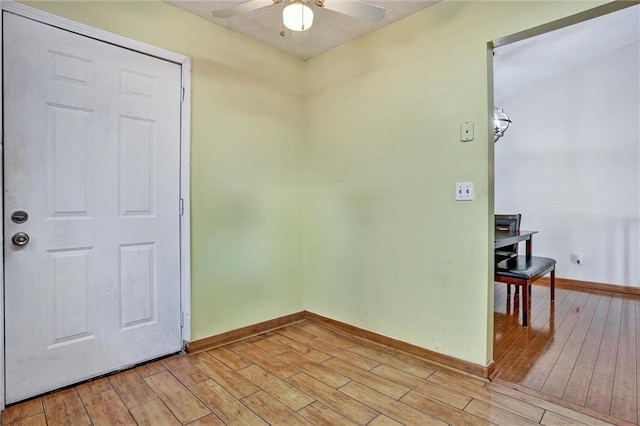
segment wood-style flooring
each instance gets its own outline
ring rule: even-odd
[[[458,425],[609,424],[594,417],[530,395],[440,366],[390,348],[331,330],[310,321],[304,321],[275,331],[205,352],[171,357],[10,407],[2,413],[2,424],[39,425],[104,425],[125,424],[156,425],[299,425]]]
[[[496,283],[494,293],[495,329],[494,358],[499,372],[497,377],[563,401],[613,416],[635,424],[639,422],[640,404],[640,296],[598,291],[591,292],[557,288],[555,302],[550,302],[548,286],[533,285],[530,312],[530,328],[519,327],[519,300],[514,300],[514,293],[508,298],[505,284]]]

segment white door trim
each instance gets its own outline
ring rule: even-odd
[[[175,63],[181,66],[183,94],[183,101],[181,107],[180,187],[181,205],[175,207],[183,209],[180,218],[180,244],[181,308],[183,322],[182,335],[183,342],[190,341],[191,324],[190,323],[191,291],[190,258],[191,260],[190,243],[190,120],[191,61],[189,57],[143,43],[82,24],[18,3],[12,0],[0,0],[1,12],[5,11],[98,40]],[[3,292],[0,290],[0,317],[2,321],[0,332],[0,410],[5,408],[5,362],[4,329],[4,305]],[[2,56],[2,31],[0,31],[0,59]],[[4,265],[0,263],[0,272],[4,280]],[[5,145],[2,139],[3,131],[0,135],[0,148]],[[3,174],[2,169],[3,165],[0,161],[0,179]],[[3,256],[3,245],[0,244],[0,256]],[[3,99],[2,88],[0,84],[0,98]],[[0,29],[2,26],[2,12],[0,14]],[[4,200],[0,197],[0,211]],[[0,122],[2,122],[2,109],[0,109]]]

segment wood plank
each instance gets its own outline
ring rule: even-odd
[[[47,426],[47,422],[44,413],[39,413],[29,417],[23,418],[10,424],[13,426]]]
[[[330,369],[336,371],[342,375],[363,384],[397,400],[409,392],[409,388],[369,371],[361,369],[345,361],[333,358],[322,364]]]
[[[216,359],[206,352],[202,352],[189,356],[190,361],[206,374],[209,378],[213,379],[226,390],[236,397],[240,399],[259,391],[257,387],[237,372]]]
[[[402,424],[385,416],[381,414],[374,419],[374,420],[370,422],[367,426],[403,426]]]
[[[588,392],[604,331],[604,325],[609,308],[611,299],[609,296],[601,296],[589,329],[583,343],[562,397],[566,401],[581,405],[585,404]]]
[[[15,405],[6,408],[1,414],[1,421],[3,425],[25,419],[36,415],[44,411],[42,400],[41,398],[34,398],[34,399]]]
[[[556,364],[557,359],[565,347],[567,341],[570,337],[573,330],[577,324],[582,312],[587,311],[587,303],[589,299],[589,294],[583,293],[578,296],[560,324],[556,328],[552,333],[552,338],[546,338],[546,345],[543,352],[538,356],[535,363],[527,375],[522,382],[523,385],[536,390],[541,390],[547,381],[553,368]],[[547,386],[561,394],[564,390],[564,386],[560,389],[556,389],[552,387],[552,383]],[[568,371],[566,379],[568,380],[571,371]]]
[[[494,393],[485,387],[477,387],[461,381],[452,379],[437,372],[431,376],[427,380],[463,394],[476,400],[498,407],[509,407],[509,411],[514,413],[535,423],[539,422],[542,417],[544,410],[527,403],[518,400],[504,395]]]
[[[185,355],[177,355],[163,360],[162,363],[181,383],[187,387],[200,382],[207,380],[209,377],[198,368],[190,362],[189,358]]]
[[[283,404],[268,394],[263,391],[261,391],[243,399],[242,402],[270,424],[273,425],[311,425],[311,423]]]
[[[139,376],[135,370],[133,371],[127,371],[109,377],[109,381],[111,385],[122,400],[129,409],[150,401],[157,399],[157,395],[145,381],[142,377]]]
[[[213,414],[210,414],[195,421],[191,423],[189,423],[189,426],[225,426],[223,421]]]
[[[147,425],[151,426],[160,425],[167,426],[180,425],[181,423],[177,419],[160,399],[156,399],[137,406],[130,409],[130,411],[137,424],[142,426]]]
[[[99,393],[96,393],[83,398],[84,404],[94,426],[126,425],[136,425],[136,423],[131,415],[113,389]]]
[[[364,425],[374,419],[378,414],[376,411],[336,390],[313,378],[303,373],[299,373],[286,381],[299,389],[345,417],[359,424]]]
[[[172,375],[168,371],[150,376],[144,379],[149,386],[155,391],[160,398],[183,425],[205,416],[209,414],[210,410],[200,401]]]
[[[604,413],[610,413],[616,361],[618,348],[620,327],[622,308],[622,299],[618,297],[613,297],[611,303],[606,322],[602,340],[589,389],[585,406]]]
[[[361,384],[356,382],[352,382],[342,387],[340,391],[356,400],[360,401],[375,410],[403,424],[430,425],[445,425],[447,424],[407,405]]]
[[[386,352],[381,351],[375,348],[359,344],[349,348],[349,351],[351,351],[398,369],[405,372],[424,379],[430,376],[435,370],[435,368],[431,366],[427,366],[407,359],[401,359]]]
[[[66,390],[47,395],[42,398],[46,417],[49,424],[65,424],[77,426],[84,425],[90,425],[91,421],[87,413],[76,388]]]
[[[320,340],[328,343],[332,346],[343,348],[347,348],[354,345],[354,340],[352,336],[346,336],[308,320],[298,323],[290,328],[303,331],[318,338]]]
[[[475,386],[484,387],[489,381],[488,379],[479,377],[466,372],[455,369],[444,367],[437,367],[429,363],[425,365],[425,367],[432,368],[437,368],[437,370],[440,375],[444,375],[450,378],[458,380]],[[412,360],[409,358],[405,358],[408,356],[402,353],[398,354],[398,358]]]
[[[325,353],[312,348],[304,344],[294,340],[288,338],[280,334],[276,333],[268,339],[284,345],[293,350],[299,353],[306,358],[313,362],[321,363],[331,358],[331,356]]]
[[[228,348],[244,358],[250,361],[282,379],[285,379],[298,373],[298,370],[290,366],[273,356],[265,352],[256,346],[245,342],[239,342],[228,346]]]
[[[353,422],[321,403],[317,401],[299,411],[300,415],[308,420],[313,424],[331,426],[335,425],[348,426],[353,426],[357,424]]]
[[[156,361],[136,367],[135,370],[141,377],[146,377],[160,373],[167,370],[160,361]]]
[[[334,345],[329,341],[325,341],[324,337],[321,339],[300,329],[300,323],[295,327],[289,327],[278,331],[278,333],[293,340],[295,340],[312,348],[325,353],[333,357],[338,358],[364,369],[370,370],[380,363],[366,357]],[[349,346],[354,346],[351,341]]]
[[[81,398],[87,397],[94,394],[104,392],[113,389],[109,382],[108,378],[102,378],[97,380],[87,382],[80,385],[76,387]]]
[[[639,372],[637,369],[636,338],[636,314],[634,301],[630,299],[626,299],[623,303],[622,318],[615,370],[610,414],[633,423],[638,423],[638,410],[637,379]]]
[[[637,332],[636,324],[637,320],[636,316],[637,314],[635,304],[635,300],[640,298],[626,298],[622,299],[622,313],[620,323],[620,336],[636,336],[636,330]]]
[[[315,400],[307,395],[275,376],[256,365],[252,365],[239,371],[241,375],[254,384],[262,389],[293,410],[297,411],[310,404]]]
[[[499,365],[503,365],[503,358],[508,352],[513,344],[529,331],[528,328],[520,326],[520,317],[519,310],[514,312],[508,311],[509,313],[493,315],[499,319],[503,317],[502,328],[498,322],[498,328],[495,328],[494,337],[494,358]],[[530,314],[531,324],[540,324],[543,318],[549,319],[549,312],[552,307],[551,303],[549,299],[546,295],[542,295],[535,285],[533,288],[533,301]],[[565,291],[560,291],[556,293],[556,298],[553,307],[560,305],[569,293]],[[504,290],[506,298],[506,286],[498,283],[493,286],[495,287],[499,285]]]
[[[239,401],[223,388],[212,380],[208,380],[195,385],[190,388],[225,424],[232,425],[266,425],[266,423],[252,411]]]
[[[612,301],[612,293],[606,293],[602,294],[595,314],[591,324],[589,328],[594,328],[604,330],[607,320]]]
[[[509,359],[504,359],[500,365],[509,367],[500,370],[500,376],[506,380],[516,383],[521,383],[525,378],[534,366],[539,356],[543,353],[549,342],[549,340],[555,330],[562,322],[579,295],[576,291],[567,296],[560,305],[555,305],[555,310],[548,318],[541,316],[532,321],[526,335],[517,342],[515,342],[509,352]]]
[[[372,372],[380,376],[416,391],[428,397],[450,405],[455,408],[462,409],[471,401],[470,397],[424,380],[384,364],[379,365]]]
[[[537,422],[533,422],[517,415],[510,411],[508,406],[503,406],[504,409],[474,399],[465,409],[466,412],[474,415],[494,424],[508,426],[529,426],[538,424]]]
[[[320,364],[314,363],[295,352],[287,352],[277,356],[277,358],[298,370],[304,372],[310,376],[336,389],[342,386],[350,381],[350,379],[337,373],[330,369]]]
[[[245,368],[252,364],[251,362],[243,358],[231,350],[227,347],[221,347],[213,349],[206,352],[229,367],[235,370],[237,370]]]
[[[592,410],[569,403],[557,398],[544,395],[539,392],[528,389],[520,385],[505,382],[499,379],[485,386],[490,390],[494,392],[500,393],[530,404],[545,410],[553,412],[574,420],[579,423],[582,423],[593,426],[610,426],[611,423],[593,416],[599,414]],[[518,390],[519,389],[526,390],[528,393]],[[561,405],[553,401],[559,402],[565,405]],[[606,415],[600,415],[602,417],[610,417]],[[575,407],[573,409],[567,406]]]
[[[511,322],[510,330],[496,342],[496,349],[501,353],[495,357],[500,369],[504,369],[504,366],[509,366],[513,363],[540,332],[546,333],[550,331],[555,320],[557,310],[569,303],[567,299],[574,297],[574,292],[564,290],[556,291],[556,300],[551,302],[547,296],[541,297],[534,297],[537,302],[532,306],[530,326],[526,327],[520,326],[520,322]]]
[[[461,410],[455,409],[451,406],[435,400],[430,399],[414,391],[412,391],[404,396],[400,401],[429,415],[450,424],[466,426],[474,426],[488,423],[484,420]]]
[[[530,352],[532,348],[538,348],[541,352],[543,340],[537,338],[541,336],[549,335],[554,328],[555,324],[556,312],[558,306],[562,307],[567,298],[561,302],[557,301],[554,303],[547,302],[546,309],[531,319],[529,327],[523,328],[519,324],[514,325],[513,340],[509,342],[509,350],[504,352],[496,361],[499,367],[500,375],[507,377],[512,374],[510,370],[514,369],[514,364],[527,360],[529,358],[523,358],[523,354]],[[525,365],[527,369],[519,376],[518,381],[523,379],[526,375],[531,366]],[[516,368],[515,372],[520,372]]]
[[[601,295],[591,294],[586,306],[582,312],[574,329],[569,336],[561,352],[557,357],[555,364],[541,390],[545,393],[561,398],[564,393],[577,360],[588,333],[592,319],[595,313]]]
[[[564,290],[560,290],[556,292],[555,301],[550,301],[547,289],[543,292],[539,287],[534,285],[532,288],[532,302],[530,316],[533,324],[536,319],[535,323],[544,325],[545,321],[549,319],[549,314],[554,310],[556,306],[560,306],[571,292]],[[516,306],[516,309],[507,310],[506,313],[498,315],[499,318],[504,316],[504,322],[503,327],[505,333],[514,333],[528,329],[519,325],[521,316],[519,312],[519,306]],[[514,303],[519,302],[519,296],[513,296]]]
[[[540,423],[541,424],[547,426],[557,426],[584,425],[584,423],[580,423],[575,421],[574,419],[570,419],[555,413],[548,411],[546,411]]]
[[[264,351],[272,355],[277,355],[289,351],[290,349],[289,347],[271,338],[273,336],[278,334],[274,332],[270,332],[260,336],[259,335],[257,339],[250,341]]]

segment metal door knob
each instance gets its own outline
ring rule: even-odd
[[[12,241],[14,245],[19,246],[23,246],[27,245],[29,241],[29,235],[23,232],[18,232],[12,236]]]
[[[15,223],[20,224],[25,223],[28,219],[28,213],[22,210],[18,210],[13,212],[11,216],[11,220]]]

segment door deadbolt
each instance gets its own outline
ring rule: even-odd
[[[23,232],[18,232],[12,236],[12,241],[14,245],[21,247],[27,245],[29,241],[29,235]]]
[[[11,215],[11,219],[14,223],[19,224],[25,223],[28,219],[28,215],[26,211],[20,210],[16,210],[18,211],[14,211]]]

